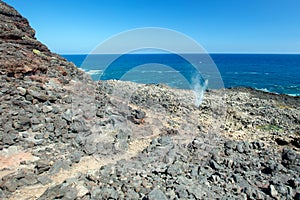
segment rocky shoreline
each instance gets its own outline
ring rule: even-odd
[[[172,89],[163,85],[146,85],[117,81],[104,81],[94,82],[73,64],[47,50],[49,49],[35,39],[34,32],[27,20],[11,7],[0,0],[0,122],[0,199],[217,199],[300,199],[300,153],[300,98],[267,93],[248,88],[235,88],[211,91],[207,91],[203,102],[199,108],[195,106],[192,91]]]

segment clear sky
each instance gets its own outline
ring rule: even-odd
[[[264,53],[300,53],[300,0],[85,0],[3,0],[13,6],[24,16],[29,19],[30,23],[37,33],[37,38],[44,43],[54,52],[64,54],[88,53],[104,40],[120,32],[135,28],[150,27],[160,27],[172,29],[183,33],[194,39],[209,52],[226,52],[230,53],[237,52]]]

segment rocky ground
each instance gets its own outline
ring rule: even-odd
[[[300,98],[267,93],[247,88],[235,88],[223,90],[207,91],[203,102],[198,109],[194,104],[194,95],[191,91],[171,89],[163,85],[143,85],[118,81],[93,82],[87,75],[59,56],[50,52],[48,48],[35,39],[33,30],[26,19],[11,7],[0,1],[0,122],[0,199],[217,199],[300,199],[300,153]]]

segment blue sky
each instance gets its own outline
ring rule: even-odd
[[[29,19],[30,23],[37,33],[37,38],[44,43],[54,52],[64,54],[88,53],[103,41],[112,36],[126,30],[145,27],[159,27],[173,29],[193,38],[209,52],[226,52],[230,53],[237,52],[264,53],[300,53],[300,0],[294,0],[90,0],[86,1],[56,0],[3,0],[13,6],[24,16]]]

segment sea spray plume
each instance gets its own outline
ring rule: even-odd
[[[192,81],[193,85],[194,92],[195,96],[195,106],[198,107],[200,106],[203,100],[205,90],[206,90],[208,84],[208,80],[205,80],[201,85],[201,82],[198,74]]]

